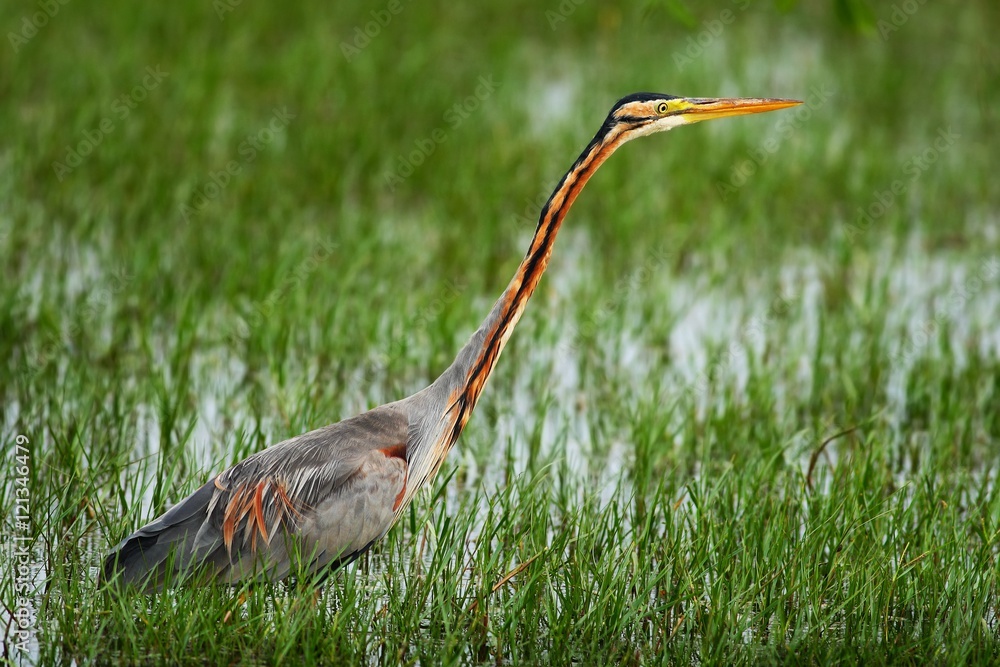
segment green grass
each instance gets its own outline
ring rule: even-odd
[[[0,57],[0,437],[9,455],[0,476],[5,552],[30,546],[26,581],[14,556],[0,564],[4,627],[25,580],[36,612],[26,658],[8,629],[4,657],[26,663],[359,664],[995,664],[1000,658],[1000,498],[995,467],[1000,444],[1000,187],[996,178],[998,12],[992,3],[926,4],[883,39],[893,7],[872,6],[876,27],[858,34],[838,24],[826,3],[782,13],[770,3],[697,5],[689,28],[658,2],[619,9],[583,2],[552,29],[543,4],[407,4],[349,61],[340,47],[383,6],[360,3],[237,4],[221,20],[210,2],[110,7],[71,2],[15,50],[7,36]],[[153,597],[115,598],[95,589],[96,569],[108,547],[200,485],[208,475],[269,444],[416,391],[442,371],[502,290],[527,244],[538,202],[591,136],[616,98],[635,89],[694,95],[813,96],[807,113],[790,111],[697,126],[630,144],[605,165],[571,213],[546,276],[459,444],[426,494],[373,552],[331,578],[321,595],[280,586],[180,589]],[[689,62],[676,58],[725,8],[735,12],[722,33]],[[18,33],[38,5],[0,7],[2,33]],[[103,123],[112,129],[68,172],[59,167]],[[28,488],[30,518],[18,524],[17,489]],[[958,137],[930,152],[941,131]]]

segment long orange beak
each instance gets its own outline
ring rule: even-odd
[[[684,98],[691,106],[680,111],[680,115],[691,123],[711,119],[766,112],[801,105],[801,101],[795,100],[771,98]]]

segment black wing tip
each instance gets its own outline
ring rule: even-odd
[[[147,592],[161,589],[166,572],[171,569],[168,559],[173,551],[179,546],[178,539],[185,541],[197,531],[197,527],[205,520],[209,503],[216,490],[215,483],[217,476],[213,476],[210,480],[158,518],[127,537],[115,547],[104,559],[98,579],[99,584],[117,583],[139,588]]]
[[[129,537],[111,551],[104,559],[98,578],[98,585],[106,586],[111,585],[137,585],[145,589],[155,584],[156,574],[163,560],[156,558],[147,558],[147,553],[154,549],[158,540],[156,535],[135,534]]]

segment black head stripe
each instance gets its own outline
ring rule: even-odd
[[[658,93],[647,93],[643,92],[628,95],[618,100],[612,108],[612,114],[625,105],[635,102],[647,102],[657,100],[667,100],[678,99],[678,96]]]

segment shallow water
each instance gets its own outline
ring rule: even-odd
[[[527,438],[538,425],[538,369],[545,369],[545,390],[552,399],[542,415],[540,460],[563,457],[573,473],[594,477],[612,489],[630,456],[627,442],[593,442],[585,413],[593,386],[586,386],[580,372],[586,351],[577,338],[581,331],[599,330],[605,336],[597,342],[606,377],[624,379],[636,388],[656,386],[664,397],[691,399],[700,418],[731,400],[746,400],[751,369],[774,365],[773,350],[780,350],[779,362],[795,369],[794,375],[774,374],[775,411],[786,411],[789,399],[810,392],[824,309],[824,273],[830,261],[819,249],[798,249],[767,279],[744,284],[729,280],[713,283],[697,273],[674,275],[654,251],[646,263],[623,275],[613,288],[613,300],[591,321],[581,322],[574,301],[588,289],[587,258],[595,249],[583,230],[571,228],[564,231],[556,258],[521,327],[540,337],[531,345],[519,345],[512,391],[503,396],[494,382],[484,396],[499,412],[493,447],[508,448],[517,472],[522,473],[530,456]],[[972,353],[987,361],[1000,356],[1000,255],[971,263],[948,253],[929,253],[917,234],[898,253],[888,246],[871,258],[870,273],[849,286],[849,299],[864,308],[866,283],[886,285],[885,336],[892,360],[887,385],[886,419],[897,427],[906,411],[906,377],[916,363],[940,359],[946,349],[951,367],[960,371]],[[239,388],[247,367],[228,344],[195,352],[191,363],[192,393],[197,402],[197,419],[185,447],[192,465],[206,476],[221,469],[232,456],[226,449],[235,436],[226,429],[257,425]],[[136,451],[134,474],[155,475],[161,436],[155,405],[139,406]],[[86,286],[116,284],[118,274],[102,275],[97,249],[72,251],[66,291],[78,294]],[[645,301],[653,301],[669,326],[669,364],[667,368],[646,363],[663,341],[651,339],[638,307]],[[502,482],[464,453],[461,441],[452,456],[464,462],[470,484],[481,478],[487,489]],[[334,412],[347,416],[370,404],[400,396],[347,396]],[[280,441],[281,423],[277,412],[258,426],[274,442]],[[4,424],[15,424],[20,408],[16,402],[4,406]],[[294,387],[317,374],[304,368],[287,386]],[[145,490],[144,512],[151,502],[153,479],[136,486]],[[849,342],[860,349],[868,342],[860,331]],[[215,321],[211,327],[231,330],[237,322]],[[479,300],[485,313],[495,297],[485,294]],[[119,295],[113,290],[105,290],[106,306]],[[163,359],[168,357],[168,341],[161,341]],[[509,348],[499,366],[512,363]],[[545,321],[559,325],[539,332]],[[41,289],[40,283],[30,282],[25,289]],[[545,317],[531,315],[545,309]]]
[[[753,368],[791,368],[792,373],[774,372],[775,411],[781,412],[810,390],[824,312],[825,275],[831,267],[820,249],[798,249],[772,275],[755,282],[713,281],[695,273],[676,276],[653,252],[648,262],[621,277],[598,320],[580,321],[577,300],[590,289],[586,258],[595,250],[583,230],[567,229],[560,241],[560,253],[518,332],[534,342],[507,350],[518,355],[516,363],[505,357],[499,367],[513,363],[508,384],[492,383],[484,399],[498,415],[494,430],[476,429],[476,419],[451,456],[462,468],[461,481],[449,487],[449,512],[458,511],[463,490],[482,488],[476,511],[485,516],[489,495],[505,486],[503,466],[483,465],[482,449],[490,460],[511,458],[515,474],[527,473],[536,462],[563,461],[572,475],[591,480],[578,493],[597,493],[603,504],[630,494],[627,472],[632,460],[632,445],[620,434],[594,436],[587,414],[597,388],[581,372],[588,349],[578,337],[599,321],[598,362],[603,373],[634,388],[655,387],[665,398],[691,400],[700,419],[732,400],[745,402]],[[930,252],[915,234],[900,252],[887,247],[871,258],[869,272],[848,286],[848,298],[859,307],[867,307],[865,284],[884,285],[887,304],[872,306],[885,312],[884,336],[890,356],[884,417],[902,441],[917,445],[926,434],[903,432],[908,374],[917,363],[946,360],[958,372],[975,356],[980,360],[997,361],[1000,348],[1000,262],[996,255],[974,262],[946,252]],[[233,429],[257,427],[241,385],[247,369],[243,360],[224,342],[193,354],[191,395],[197,400],[195,425],[184,447],[196,477],[209,477],[232,459]],[[136,454],[125,474],[136,479],[142,516],[150,515],[161,432],[156,406],[138,407]],[[67,272],[67,294],[79,294],[93,284],[112,284],[121,277],[102,274],[97,250],[79,249],[70,254],[81,261]],[[652,301],[669,326],[667,367],[646,362],[662,344],[642,317],[642,305]],[[345,416],[372,402],[395,400],[399,396],[347,395],[339,409]],[[258,426],[276,443],[285,424],[277,411]],[[316,376],[316,369],[303,369],[278,392],[286,392]],[[15,401],[3,406],[3,425],[16,424],[22,407]],[[811,451],[804,431],[791,438],[789,451]],[[822,461],[835,466],[840,452],[838,441],[825,449]],[[992,489],[996,476],[984,469],[968,472]],[[104,549],[105,537],[92,532],[95,563]],[[896,482],[904,487],[912,471],[906,458]],[[848,342],[848,348],[863,349],[867,341],[859,331]],[[38,558],[33,577],[40,586],[46,574]],[[485,313],[493,301],[493,294],[477,298]],[[540,428],[538,451],[531,452],[531,436]],[[107,308],[119,294],[108,289],[103,304]],[[159,354],[166,360],[171,342],[162,340]],[[215,321],[212,328],[236,326],[233,322]],[[42,290],[39,281],[30,281],[25,289]],[[807,455],[798,462],[804,472],[809,464]],[[376,573],[381,566],[377,558],[369,564]],[[831,479],[820,476],[821,492]],[[551,398],[540,411],[539,400]],[[545,309],[545,317],[531,315]]]

